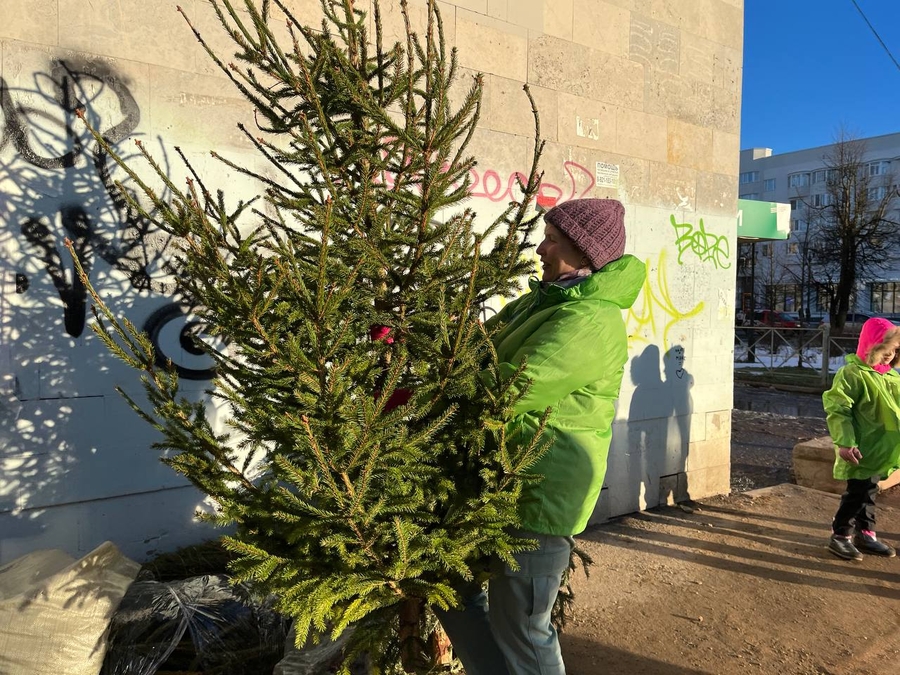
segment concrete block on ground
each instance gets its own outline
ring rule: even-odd
[[[833,469],[835,458],[835,453],[833,441],[828,435],[801,442],[794,446],[792,459],[795,482],[801,486],[842,495],[846,488],[846,481],[833,479]],[[879,490],[885,490],[896,485],[900,484],[900,471],[893,473],[888,479],[879,482]]]

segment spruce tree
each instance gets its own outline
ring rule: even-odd
[[[186,183],[166,174],[143,147],[141,151],[167,189],[165,199],[98,134],[101,149],[116,158],[145,196],[139,199],[119,185],[132,207],[176,239],[181,292],[192,300],[209,333],[228,348],[211,352],[218,372],[210,393],[226,405],[225,431],[210,425],[205,404],[181,397],[174,369],[157,367],[147,336],[112,314],[94,292],[96,331],[112,351],[142,373],[149,405],[128,399],[141,416],[160,431],[166,462],[216,502],[215,523],[234,528],[225,541],[236,557],[232,575],[278,597],[278,609],[294,618],[299,643],[322,634],[336,637],[353,625],[350,653],[366,650],[381,662],[420,652],[421,638],[400,624],[401,615],[418,621],[423,608],[455,604],[455,583],[484,576],[483,561],[492,554],[505,559],[528,543],[511,537],[519,491],[541,450],[537,442],[522,446],[507,439],[504,420],[527,384],[520,374],[503,381],[479,314],[488,298],[513,294],[531,266],[524,256],[533,224],[540,148],[537,112],[534,163],[519,195],[493,223],[476,225],[476,213],[465,205],[473,160],[465,151],[478,122],[483,81],[476,76],[455,108],[449,94],[460,79],[456,53],[445,45],[439,9],[429,0],[425,33],[413,32],[406,3],[400,2],[407,28],[405,42],[383,46],[379,5],[374,1],[374,37],[353,0],[322,0],[323,24],[308,27],[279,0],[236,7],[228,0],[209,0],[236,47],[233,61],[223,61],[195,29],[196,38],[252,106],[256,128],[241,128],[270,167],[258,173],[212,153],[261,187],[257,200],[230,204],[228,190],[209,187],[184,156]],[[290,44],[278,44],[273,32],[286,19]]]

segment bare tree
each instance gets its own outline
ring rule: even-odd
[[[896,261],[896,232],[900,223],[893,216],[897,190],[893,183],[893,173],[887,163],[869,161],[866,143],[841,128],[831,149],[823,156],[826,190],[823,200],[804,198],[809,214],[809,226],[815,231],[811,241],[810,259],[818,286],[828,295],[831,326],[834,332],[841,334],[858,280],[874,276]]]
[[[801,320],[807,322],[811,320],[816,303],[818,292],[817,285],[814,279],[812,261],[812,253],[816,240],[816,234],[810,227],[806,226],[793,231],[788,242],[788,248],[784,257],[784,275],[792,285],[797,288],[796,305]]]
[[[763,297],[766,309],[778,309],[779,299],[784,301],[784,287],[795,281],[792,265],[794,256],[789,253],[786,242],[767,242],[763,244],[765,251],[762,257],[757,263],[758,267],[757,273],[758,283],[762,285],[757,297]],[[789,309],[787,306],[781,309]]]

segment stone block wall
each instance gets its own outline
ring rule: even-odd
[[[235,125],[253,119],[243,99],[203,52],[173,3],[5,0],[0,36],[0,465],[0,563],[37,547],[60,546],[77,556],[110,538],[136,560],[208,535],[190,521],[203,499],[147,450],[155,435],[117,399],[115,383],[138,395],[134,374],[109,357],[85,327],[88,316],[62,241],[69,236],[89,262],[97,287],[115,297],[113,308],[156,333],[159,348],[186,368],[201,373],[210,364],[177,348],[177,333],[184,320],[163,270],[167,241],[134,219],[116,200],[110,181],[124,177],[116,168],[91,162],[91,141],[72,113],[75,101],[85,104],[92,122],[115,139],[122,153],[134,153],[133,139],[141,139],[165,166],[177,167],[173,146],[179,146],[212,186],[226,186],[235,200],[255,190],[208,157],[210,148],[252,168],[259,160]],[[594,520],[689,496],[695,498],[728,490],[742,26],[742,0],[459,0],[440,3],[448,44],[458,48],[463,91],[475,73],[484,73],[485,89],[480,128],[470,148],[480,162],[472,173],[471,204],[486,221],[503,209],[518,172],[527,170],[534,147],[532,115],[521,87],[527,81],[538,103],[544,140],[542,199],[546,204],[581,197],[617,197],[627,206],[628,250],[648,263],[649,279],[634,308],[627,313],[632,358],[626,368],[606,483]],[[180,0],[183,10],[220,53],[231,54],[204,0]],[[397,0],[381,3],[387,37],[402,32]],[[317,0],[287,0],[295,14],[317,24]],[[411,0],[415,22],[424,23],[424,0]],[[206,381],[185,381],[186,390],[200,396]]]

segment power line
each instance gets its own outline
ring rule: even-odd
[[[874,27],[868,19],[863,11],[855,0],[851,0],[851,1],[877,39],[893,62],[896,67],[900,70],[900,64],[898,61],[893,55]]]

